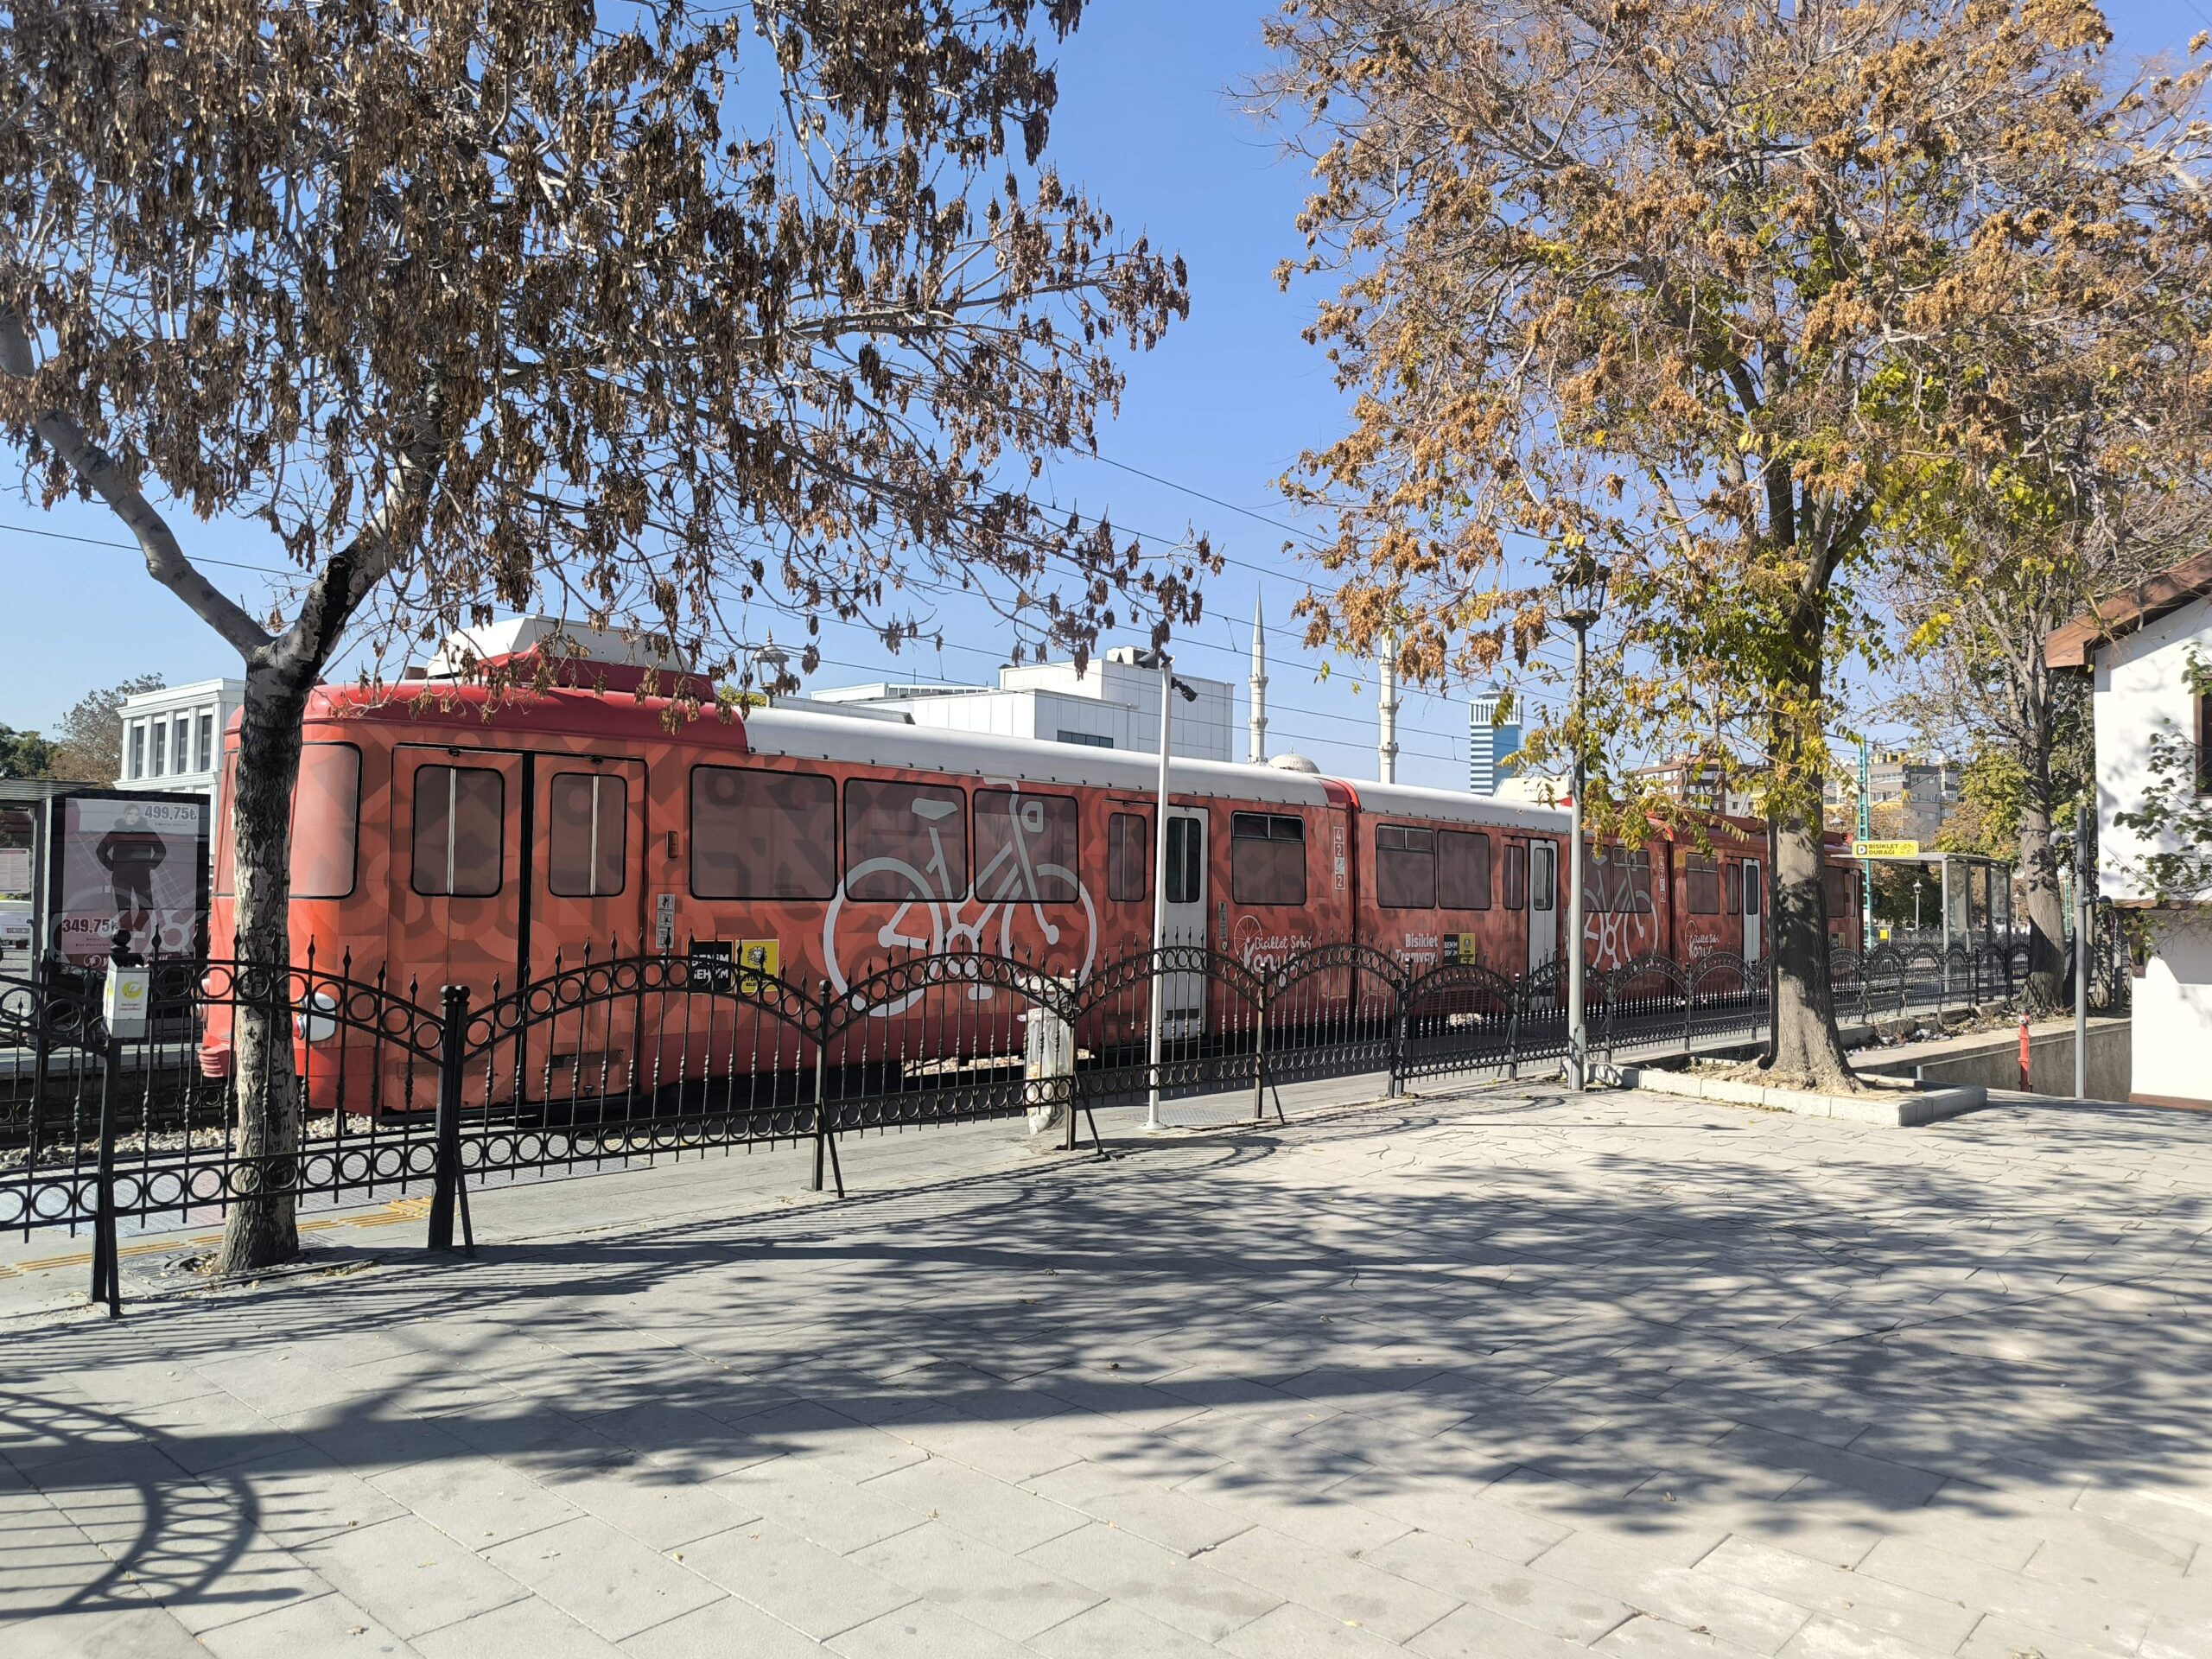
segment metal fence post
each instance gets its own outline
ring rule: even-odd
[[[454,1226],[456,1209],[466,1211],[461,1150],[460,1122],[463,1089],[462,1055],[466,1039],[469,994],[466,985],[448,985],[442,989],[439,1083],[435,1110],[434,1183],[429,1224],[429,1249],[450,1252],[454,1248]]]
[[[94,1202],[94,1243],[90,1300],[105,1305],[110,1319],[119,1317],[119,1254],[114,1195],[114,1158],[115,1139],[114,1102],[115,1080],[120,1066],[121,1044],[110,1035],[104,1045]]]
[[[1610,1073],[1615,1066],[1615,1043],[1618,1003],[1617,986],[1611,970],[1601,970],[1605,1010],[1604,1053],[1605,1067]]]
[[[1510,1000],[1508,1028],[1507,1058],[1507,1076],[1509,1081],[1517,1081],[1519,1059],[1518,1048],[1522,1012],[1524,1005],[1526,990],[1524,976],[1510,983]]]
[[[1402,1096],[1406,1075],[1409,986],[1394,984],[1394,1023],[1389,1097],[1395,1100]]]
[[[1266,1046],[1268,1016],[1268,1001],[1265,987],[1262,986],[1257,1009],[1255,1029],[1254,1111],[1254,1122],[1264,1122],[1264,1097],[1266,1084]]]
[[[818,1192],[824,1189],[828,1157],[828,1142],[826,1113],[826,1058],[830,990],[826,978],[820,982],[817,1002],[817,1052],[814,1084],[813,1119],[814,1134],[809,1190]]]

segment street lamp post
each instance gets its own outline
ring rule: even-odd
[[[1915,948],[1917,946],[1917,938],[1921,924],[1921,898],[1923,882],[1917,875],[1913,884],[1914,908],[1914,918],[1913,926]]]
[[[2094,878],[2091,868],[2086,799],[2076,802],[2075,836],[2075,883],[2077,910],[2075,957],[2075,1099],[2087,1100],[2087,1065],[2086,1047],[2088,983],[2091,961],[2091,938],[2094,924]]]
[[[1179,692],[1188,701],[1196,701],[1196,690],[1173,677],[1171,656],[1162,649],[1139,656],[1139,665],[1156,667],[1160,675],[1160,709],[1150,985],[1147,1130],[1160,1129],[1160,1076],[1164,1043],[1164,995],[1166,981],[1162,969],[1167,897],[1171,725],[1172,699]]]
[[[1587,1085],[1587,1061],[1584,947],[1585,918],[1584,802],[1586,775],[1584,733],[1586,691],[1586,636],[1603,610],[1609,573],[1605,566],[1586,552],[1560,563],[1554,571],[1558,616],[1575,631],[1575,654],[1571,733],[1573,744],[1567,922],[1568,1024],[1567,1084],[1578,1092]]]

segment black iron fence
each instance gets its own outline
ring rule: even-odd
[[[217,1218],[244,1197],[289,1192],[306,1207],[423,1194],[434,1247],[474,1242],[467,1194],[487,1185],[783,1147],[807,1152],[811,1186],[844,1192],[838,1143],[855,1135],[1016,1116],[1071,1152],[1084,1139],[1103,1153],[1095,1114],[1104,1107],[1209,1098],[1242,1117],[1286,1116],[1282,1090],[1316,1080],[1373,1073],[1395,1095],[1416,1081],[1557,1063],[1569,1046],[1564,963],[1511,976],[1477,963],[1412,967],[1362,944],[1321,944],[1257,963],[1189,941],[1103,964],[1079,982],[1013,957],[965,952],[916,957],[846,984],[800,985],[721,956],[652,955],[581,960],[480,1000],[308,962],[279,972],[225,963],[156,965],[148,1034],[118,1041],[103,1026],[95,991],[71,975],[0,982],[0,1230],[90,1230],[96,1295],[114,1306],[120,1232]],[[1716,954],[1684,965],[1656,956],[1587,973],[1585,1001],[1592,1060],[1691,1050],[1754,1038],[1767,1017],[1767,965]],[[2009,999],[2024,981],[2026,954],[2025,950],[1837,952],[1830,966],[1844,1017]],[[256,1020],[296,1049],[298,1110],[273,1112],[247,1097],[235,1051]],[[271,1147],[241,1133],[249,1118],[296,1125],[296,1139]],[[1162,1003],[1160,1050],[1151,1051],[1154,995]]]

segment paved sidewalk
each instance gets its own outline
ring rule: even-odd
[[[382,1267],[137,1307],[120,1323],[39,1315],[0,1334],[0,1655],[33,1656],[678,1656],[1121,1659],[1782,1655],[1792,1659],[2212,1656],[2212,1450],[2204,1427],[2212,1154],[2202,1118],[2137,1109],[1996,1109],[1926,1130],[1878,1129],[1625,1093],[1568,1103],[1527,1087],[1147,1144],[1110,1163],[1033,1159],[1007,1147],[1004,1125],[963,1132],[982,1173],[840,1205],[772,1196],[741,1160],[568,1185],[557,1201],[608,1229],[550,1233],[551,1188],[479,1196],[482,1258],[447,1266],[390,1249]]]

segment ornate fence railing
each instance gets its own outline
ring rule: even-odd
[[[471,1187],[785,1146],[810,1151],[811,1185],[842,1192],[841,1139],[1019,1116],[1071,1151],[1108,1105],[1228,1097],[1233,1116],[1283,1115],[1287,1085],[1372,1073],[1396,1095],[1418,1080],[1552,1064],[1568,1050],[1564,964],[1511,976],[1476,962],[1412,966],[1361,944],[1316,944],[1275,961],[1247,962],[1192,939],[1103,964],[1080,983],[1014,957],[963,952],[914,957],[836,989],[701,954],[586,957],[477,1000],[457,986],[434,995],[340,962],[262,971],[228,963],[156,964],[149,1034],[119,1042],[104,1027],[95,990],[73,974],[0,981],[0,1230],[92,1230],[97,1294],[114,1303],[119,1229],[217,1219],[244,1196],[289,1191],[309,1205],[427,1193],[433,1245],[471,1241]],[[1654,956],[1586,972],[1586,1016],[1592,1058],[1694,1050],[1753,1038],[1767,1017],[1767,964],[1714,954],[1685,964]],[[1847,1019],[2012,997],[2025,982],[2025,949],[1941,952],[1885,948],[1829,963],[1839,1014]],[[234,1061],[257,1027],[298,1056],[294,1075]],[[246,1074],[296,1091],[298,1110],[273,1112],[245,1096]],[[282,1145],[243,1132],[249,1119],[297,1126]],[[1154,992],[1164,1008],[1157,1065],[1149,1049]]]

